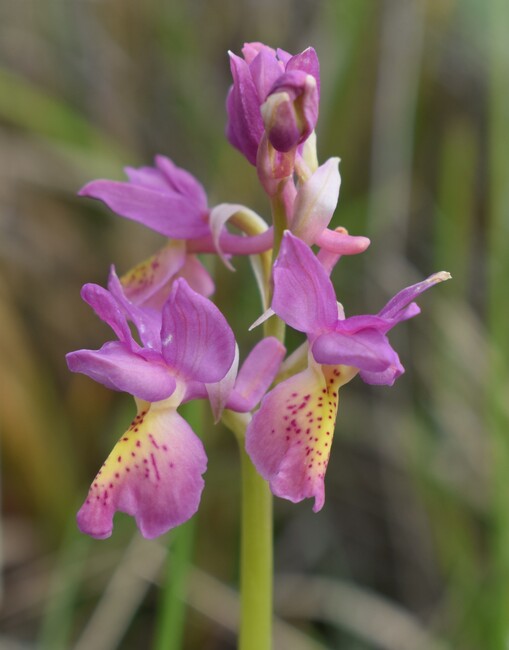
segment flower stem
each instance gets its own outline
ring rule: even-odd
[[[245,431],[251,416],[247,414],[239,414],[225,409],[221,420],[235,435],[238,441],[241,460],[242,490],[241,517],[241,552],[240,575],[241,603],[239,650],[270,650],[272,644],[273,552],[272,495],[266,481],[258,474],[245,450]]]
[[[282,183],[280,190],[271,200],[271,207],[274,233],[273,246],[273,264],[278,256],[284,230],[288,227],[287,221],[287,217],[283,198],[284,186]]]
[[[239,650],[270,650],[272,631],[272,596],[273,584],[272,496],[267,483],[256,471],[242,444],[240,448],[242,477],[241,581],[241,609]]]
[[[225,410],[222,417],[223,423],[235,433],[239,446],[241,461],[242,487],[241,522],[241,555],[240,578],[241,600],[240,628],[238,650],[270,650],[272,645],[273,569],[273,500],[268,484],[257,472],[245,450],[245,431],[251,415],[242,415]],[[271,268],[278,254],[284,230],[287,226],[287,218],[283,197],[284,186],[271,201],[274,232],[274,241],[272,255],[272,263],[265,271],[266,276],[264,282],[266,294],[263,298],[264,304],[270,304],[272,289]],[[264,336],[274,336],[284,343],[285,331],[285,323],[273,315],[264,325]]]

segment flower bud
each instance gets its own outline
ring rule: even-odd
[[[281,49],[275,50],[260,43],[248,43],[242,50],[243,58],[230,52],[230,61],[233,80],[226,103],[228,118],[226,133],[231,144],[235,147],[255,166],[259,157],[258,150],[265,132],[272,147],[278,152],[285,154],[304,142],[314,130],[318,116],[319,94],[319,62],[314,50],[310,47],[294,57]]]
[[[277,81],[261,108],[261,112],[265,130],[272,145],[277,151],[286,152],[305,141],[313,131],[317,122],[319,101],[317,83],[313,76],[302,71],[294,71],[285,74]]]

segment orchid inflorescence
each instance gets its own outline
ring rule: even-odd
[[[414,300],[425,290],[451,276],[443,271],[399,292],[377,314],[346,317],[329,277],[340,256],[362,253],[370,243],[366,237],[350,236],[344,228],[328,228],[339,198],[339,158],[332,158],[320,165],[317,158],[315,128],[318,119],[320,88],[319,62],[313,47],[295,55],[257,43],[248,43],[241,56],[229,54],[233,81],[227,99],[227,138],[257,170],[258,178],[272,206],[272,225],[244,206],[224,203],[210,208],[204,188],[194,177],[163,156],[156,156],[154,167],[126,168],[127,182],[96,180],[86,185],[79,194],[101,200],[118,215],[136,221],[169,239],[158,252],[119,278],[112,266],[106,289],[92,283],[83,286],[82,297],[117,336],[97,350],[79,350],[66,355],[70,370],[86,374],[107,387],[133,395],[138,413],[100,469],[78,514],[79,529],[96,538],[110,537],[116,510],[133,516],[142,535],[151,539],[188,520],[198,509],[207,462],[203,444],[178,411],[180,405],[195,399],[209,400],[215,422],[228,413],[243,414],[245,448],[258,473],[267,480],[274,495],[296,502],[313,497],[315,512],[324,505],[324,480],[333,438],[340,388],[356,375],[369,384],[391,385],[405,371],[386,334],[398,323],[420,313]],[[215,284],[197,255],[217,254],[230,269],[235,255],[250,255],[262,299],[265,334],[240,366],[235,337],[224,315],[209,299]],[[305,334],[306,342],[285,360],[283,324]],[[237,229],[235,234],[228,229],[229,221]]]

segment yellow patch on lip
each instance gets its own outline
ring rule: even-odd
[[[127,430],[118,441],[99,471],[90,489],[86,502],[88,505],[93,500],[100,501],[105,507],[113,497],[115,492],[131,473],[140,478],[156,483],[161,479],[157,460],[153,452],[161,449],[165,452],[169,451],[166,445],[160,445],[153,434],[146,432],[150,424],[150,413],[147,408],[138,412]]]
[[[310,392],[294,391],[286,398],[283,408],[286,414],[282,417],[285,424],[285,438],[290,446],[303,446],[306,478],[308,482],[324,478],[329,459],[332,441],[339,402],[339,387],[349,380],[344,376],[350,369],[339,366],[317,366],[315,376],[316,380],[313,386],[308,386]]]
[[[147,301],[168,284],[185,262],[185,243],[180,241],[172,241],[153,255],[134,267],[120,278],[126,297],[131,301],[138,304]]]
[[[86,502],[89,506],[94,500],[106,506],[110,503],[111,499],[115,500],[115,494],[127,479],[146,480],[156,485],[160,482],[161,474],[174,467],[173,451],[162,438],[159,423],[160,414],[166,409],[170,410],[175,409],[182,399],[184,388],[179,382],[173,395],[166,399],[152,404],[142,400],[135,400],[137,405],[137,414],[126,431],[120,438],[97,474],[90,488]],[[161,462],[165,464],[164,468],[158,467]]]

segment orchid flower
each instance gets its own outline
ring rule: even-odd
[[[246,156],[251,164],[256,165],[260,144],[265,133],[274,151],[287,153],[305,141],[314,130],[318,117],[320,84],[319,63],[315,50],[311,47],[294,56],[280,49],[275,50],[260,43],[246,43],[242,49],[243,58],[230,52],[230,60],[233,83],[227,98],[228,122],[226,132],[230,143]]]
[[[387,303],[378,314],[347,317],[336,300],[335,292],[327,272],[306,244],[286,231],[274,269],[274,292],[271,309],[291,327],[307,334],[309,351],[307,368],[279,384],[264,397],[246,432],[246,449],[258,471],[268,481],[274,494],[295,502],[314,496],[314,512],[319,511],[324,505],[324,478],[330,452],[339,400],[339,388],[358,374],[366,383],[391,385],[405,371],[397,354],[387,339],[387,332],[398,323],[416,315],[421,311],[413,300],[433,285],[450,278],[448,272],[437,273],[419,283],[402,290]]]
[[[120,216],[133,220],[173,240],[185,241],[185,250],[190,255],[202,252],[219,252],[230,255],[246,255],[259,253],[271,249],[273,236],[267,225],[263,223],[258,234],[247,237],[228,233],[223,225],[237,212],[243,212],[260,226],[263,220],[243,206],[236,206],[232,212],[230,204],[221,204],[210,210],[204,188],[190,173],[178,167],[168,157],[157,155],[154,167],[124,168],[129,181],[95,180],[87,184],[80,190],[79,195],[100,200]],[[229,217],[224,217],[225,211]]]
[[[208,297],[213,293],[215,288],[214,283],[208,272],[195,255],[187,253],[184,241],[170,240],[166,245],[149,258],[138,264],[121,277],[121,281],[126,298],[136,305],[144,307],[161,308],[168,297],[173,281],[179,277],[184,278],[192,289],[203,296]]]
[[[100,350],[79,350],[66,355],[70,370],[83,373],[110,388],[133,394],[139,410],[131,425],[118,442],[94,480],[86,500],[78,514],[78,524],[81,530],[97,538],[111,536],[114,512],[121,511],[134,517],[142,535],[148,538],[156,537],[189,519],[197,510],[203,486],[202,474],[206,471],[206,456],[201,442],[177,411],[178,407],[189,394],[189,386],[198,383],[212,384],[223,379],[232,365],[235,353],[234,336],[225,319],[215,305],[191,289],[184,278],[177,278],[173,283],[168,297],[161,309],[137,305],[129,300],[119,279],[112,269],[107,290],[91,283],[83,287],[82,297],[113,330],[119,340],[106,343]],[[134,340],[128,321],[136,327],[140,342]]]
[[[193,288],[205,295],[211,295],[213,284],[208,273],[196,257],[196,253],[219,253],[228,266],[227,257],[231,255],[252,255],[270,250],[273,245],[273,229],[252,211],[240,205],[224,203],[209,209],[205,192],[201,184],[188,172],[179,168],[169,159],[163,156],[155,156],[155,167],[126,168],[127,182],[105,180],[101,179],[90,182],[81,189],[80,195],[100,200],[119,215],[138,222],[171,239],[173,246],[166,246],[140,267],[136,275],[138,279],[146,272],[153,276],[150,266],[157,265],[159,277],[173,274],[177,267]],[[290,228],[308,243],[315,243],[336,254],[356,254],[365,250],[369,244],[369,238],[349,236],[346,231],[336,232],[327,228],[336,207],[340,184],[337,158],[332,158],[319,168],[290,198],[289,212],[294,215]],[[224,226],[235,215],[257,233],[246,237],[232,234]]]
[[[368,247],[371,241],[366,237],[349,235],[345,229],[341,228],[335,231],[328,228],[330,222],[337,206],[341,181],[339,170],[339,158],[333,157],[320,166],[305,180],[296,188],[293,200],[287,208],[288,218],[288,229],[295,235],[310,245],[315,244],[327,251],[339,255],[350,255],[364,252]]]

